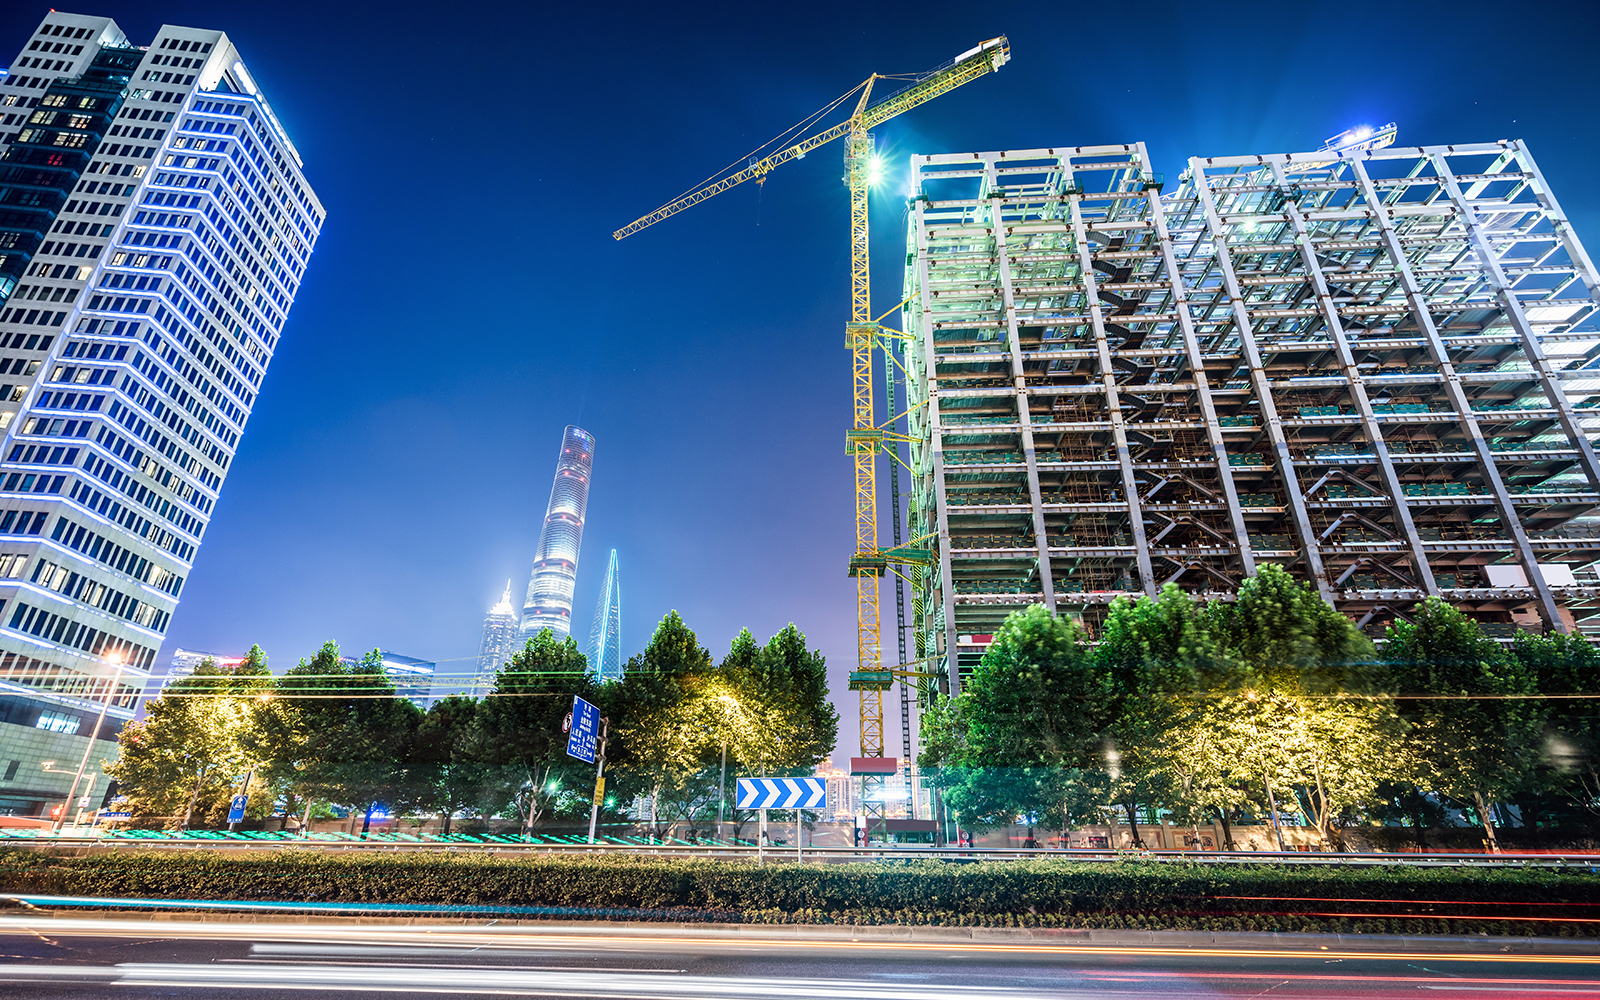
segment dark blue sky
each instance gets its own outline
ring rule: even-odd
[[[112,17],[141,42],[163,22],[227,30],[300,150],[329,217],[166,644],[234,653],[258,641],[281,670],[331,637],[351,651],[379,645],[465,670],[476,653],[480,620],[509,577],[524,588],[563,425],[578,422],[598,439],[575,618],[585,639],[609,548],[621,550],[625,654],[638,651],[663,613],[676,607],[718,656],[745,624],[764,639],[791,619],[828,655],[848,747],[855,740],[854,697],[843,690],[853,651],[850,477],[842,439],[848,416],[846,204],[837,145],[779,169],[764,189],[737,188],[618,245],[609,233],[825,104],[872,72],[919,72],[1001,32],[1011,37],[1012,64],[879,129],[896,174],[874,203],[877,302],[885,309],[899,299],[905,154],[1142,141],[1171,179],[1189,156],[1308,149],[1351,124],[1399,121],[1402,145],[1526,138],[1581,235],[1600,245],[1600,197],[1589,174],[1597,159],[1596,4],[1238,3],[1234,4],[904,3],[704,4],[130,3],[107,0],[73,9]],[[45,10],[21,1],[0,8],[0,52],[14,52]]]

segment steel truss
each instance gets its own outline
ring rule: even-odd
[[[1590,441],[1600,427],[1600,346],[1596,271],[1524,145],[1498,144],[1192,159],[1175,193],[1164,196],[1143,144],[913,157],[906,279],[912,537],[927,536],[938,557],[916,581],[917,655],[943,654],[954,689],[1007,613],[1035,602],[1082,620],[1092,633],[1111,599],[1175,584],[1205,599],[1226,599],[1264,562],[1285,566],[1375,633],[1429,594],[1450,598],[1503,638],[1519,628],[1600,629],[1600,466]]]

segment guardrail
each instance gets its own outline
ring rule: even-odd
[[[515,838],[470,842],[381,839],[253,839],[219,834],[215,836],[141,838],[50,835],[28,838],[0,838],[12,846],[43,848],[62,847],[141,850],[255,850],[288,849],[342,851],[489,853],[497,855],[585,854],[621,853],[731,860],[829,863],[936,860],[964,863],[999,860],[1052,859],[1106,863],[1135,861],[1198,864],[1281,864],[1301,866],[1517,867],[1584,868],[1600,871],[1600,853],[1425,853],[1125,850],[1070,848],[999,848],[908,845],[854,847],[764,846],[741,843],[595,843],[516,842]]]

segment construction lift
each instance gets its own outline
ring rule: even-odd
[[[904,680],[929,675],[929,669],[907,670],[913,663],[887,669],[881,661],[879,584],[885,571],[904,577],[895,567],[930,562],[933,554],[916,540],[886,549],[879,546],[876,473],[878,451],[891,448],[898,462],[898,443],[910,439],[894,431],[897,414],[880,426],[876,420],[873,393],[874,354],[905,335],[880,322],[901,307],[875,318],[870,305],[868,195],[877,170],[872,128],[999,68],[1009,60],[1009,41],[1003,36],[985,41],[935,69],[908,77],[876,74],[755,152],[781,147],[762,158],[745,157],[739,169],[727,168],[699,187],[612,233],[618,241],[748,180],[761,185],[770,171],[836,139],[846,138],[845,180],[850,192],[851,312],[846,328],[846,344],[852,353],[853,422],[846,434],[847,451],[854,460],[856,551],[849,561],[849,574],[857,580],[857,669],[850,674],[849,688],[860,693],[861,757],[884,757],[883,695],[898,674]],[[854,110],[846,121],[792,143],[789,138],[819,121],[854,97]],[[882,777],[866,778],[862,804],[869,817],[883,818]],[[908,80],[906,87],[871,104],[874,83],[881,80]],[[871,792],[875,787],[881,791],[875,802]]]

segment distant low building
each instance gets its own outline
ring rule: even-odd
[[[177,679],[192,676],[198,665],[208,659],[212,660],[220,667],[234,667],[243,662],[244,657],[234,657],[209,652],[176,648],[166,672],[159,677],[159,687],[163,689]]]
[[[395,653],[389,650],[381,650],[384,669],[395,686],[397,696],[408,699],[423,709],[427,709],[435,700],[434,689],[437,663]]]

